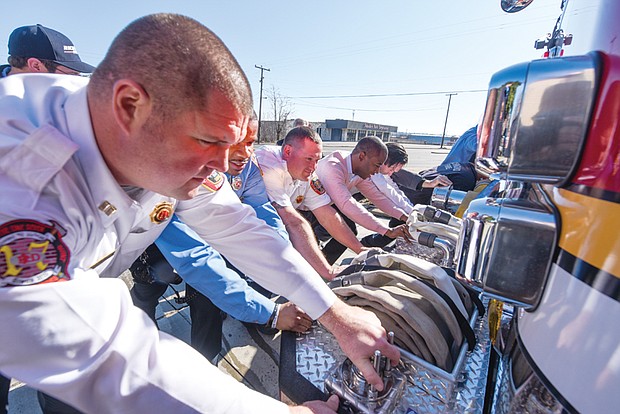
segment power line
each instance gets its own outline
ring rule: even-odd
[[[349,111],[354,109],[355,111],[364,112],[401,112],[410,112],[431,111],[435,111],[444,107],[431,107],[411,109],[412,108],[404,109],[368,109],[347,107],[335,106],[316,104],[304,102],[303,101],[300,103],[296,103],[296,105],[305,106],[328,109],[345,110]]]
[[[442,40],[456,37],[461,38],[468,35],[479,33],[490,32],[521,25],[548,21],[551,14],[532,19],[527,19],[522,21],[509,23],[503,22],[485,26],[478,26],[477,22],[491,19],[491,17],[484,17],[462,22],[457,25],[453,24],[437,26],[411,32],[381,38],[377,38],[369,42],[340,46],[329,49],[318,50],[313,53],[305,53],[301,55],[278,59],[268,62],[272,67],[276,66],[281,69],[290,66],[298,65],[304,62],[336,57],[351,56],[369,52],[377,49],[382,50],[397,48],[433,41]],[[455,29],[456,26],[467,26],[467,30],[461,29],[450,31],[445,28]],[[443,34],[438,35],[432,34],[435,30]],[[553,12],[553,19],[557,16],[557,12]],[[411,38],[398,41],[397,38],[407,38]],[[373,43],[377,46],[369,45]]]
[[[470,93],[487,92],[487,89],[477,89],[473,90],[446,91],[426,92],[399,93],[387,94],[377,94],[355,95],[336,95],[314,96],[289,96],[289,98],[294,99],[322,99],[345,98],[365,98],[384,97],[407,96],[431,95],[448,94]]]

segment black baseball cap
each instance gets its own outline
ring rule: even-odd
[[[69,38],[59,32],[41,25],[33,25],[20,27],[14,30],[9,37],[8,50],[10,56],[32,57],[49,60],[61,65],[82,73],[92,73],[95,67],[81,61],[76,48]]]

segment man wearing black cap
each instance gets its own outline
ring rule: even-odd
[[[0,66],[0,78],[19,73],[52,73],[76,75],[93,72],[94,67],[86,63],[82,62],[72,41],[60,32],[38,24],[34,25],[19,27],[12,32],[9,38],[8,48],[9,56],[8,60],[9,64]]]

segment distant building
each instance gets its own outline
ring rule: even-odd
[[[407,133],[403,132],[399,132],[392,135],[392,140],[394,141],[411,143],[422,144],[433,144],[440,145],[442,140],[442,135],[426,134]],[[452,145],[459,137],[454,135],[448,136],[447,134],[444,138],[444,145]]]
[[[323,123],[311,123],[324,141],[347,141],[354,142],[364,137],[371,135],[377,136],[384,141],[389,141],[391,134],[396,133],[398,128],[395,126],[384,125],[366,122],[338,119],[327,120]]]
[[[317,131],[323,141],[342,141],[355,142],[366,136],[373,135],[377,136],[385,142],[394,141],[405,143],[434,144],[440,145],[442,136],[440,135],[399,132],[397,126],[384,125],[368,122],[338,119],[329,119],[322,122],[310,121],[308,126]],[[266,120],[261,120],[261,136],[260,143],[266,143],[275,142],[282,139],[290,129],[294,127],[294,119],[286,119],[281,122]],[[452,145],[459,137],[446,135],[444,139],[444,145]]]

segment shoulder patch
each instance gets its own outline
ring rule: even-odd
[[[203,181],[202,186],[212,192],[218,191],[222,186],[225,180],[224,174],[214,170],[207,178]]]
[[[156,224],[160,224],[168,220],[172,216],[173,212],[173,203],[165,201],[167,202],[161,202],[156,205],[153,210],[149,216],[152,223]]]
[[[47,224],[32,220],[21,219],[3,223],[0,227],[0,286],[22,286],[71,280],[71,276],[67,272],[67,268],[70,258],[70,253],[62,238],[66,232],[57,223]]]
[[[319,195],[325,194],[325,190],[322,184],[319,179],[315,177],[310,182],[310,186],[314,192],[318,194]]]
[[[231,181],[231,185],[234,191],[238,191],[241,189],[243,182],[243,181],[240,176],[234,176]]]

